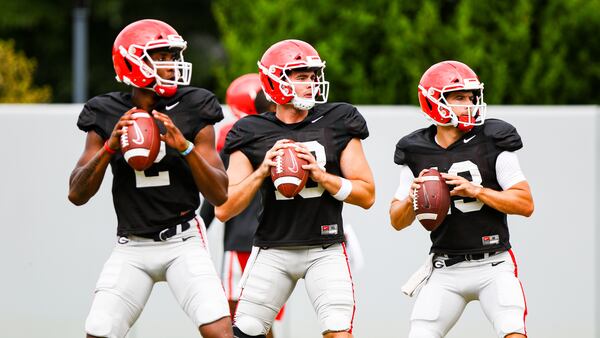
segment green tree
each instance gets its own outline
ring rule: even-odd
[[[53,102],[70,102],[72,95],[72,12],[75,4],[89,5],[88,97],[111,91],[120,90],[129,91],[130,87],[116,83],[111,57],[111,52],[113,41],[122,28],[134,21],[146,18],[152,18],[169,22],[188,42],[188,48],[185,53],[186,60],[194,62],[192,85],[212,89],[216,86],[215,77],[211,70],[213,63],[223,55],[218,39],[218,32],[210,10],[211,0],[179,0],[176,6],[149,5],[147,0],[105,0],[101,1],[85,0],[26,0],[2,0],[2,9],[0,13],[0,40],[15,40],[15,49],[24,51],[27,55],[36,59],[38,63],[38,70],[34,76],[34,84],[50,84],[53,94]]]
[[[496,1],[464,0],[423,0],[418,2],[375,0],[366,2],[352,1],[344,2],[287,0],[275,3],[267,0],[242,1],[215,0],[213,10],[228,57],[225,63],[214,69],[221,94],[232,79],[244,73],[257,71],[256,62],[269,45],[281,39],[298,38],[313,44],[327,63],[326,74],[331,83],[330,99],[348,101],[358,104],[417,104],[416,88],[421,75],[430,65],[445,59],[453,59],[467,63],[475,70],[486,85],[486,102],[493,104],[599,104],[600,98],[593,93],[600,87],[600,34],[600,0],[518,0]]]
[[[51,98],[51,91],[49,86],[37,87],[33,85],[33,75],[36,69],[36,61],[32,59],[27,58],[23,52],[16,51],[14,47],[14,41],[6,41],[0,40],[0,58],[3,62],[3,67],[0,67],[0,103],[34,103],[49,102]]]

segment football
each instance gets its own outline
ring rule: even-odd
[[[420,184],[420,188],[413,191],[413,205],[416,217],[426,230],[433,231],[442,223],[448,212],[450,205],[450,196],[449,189],[445,181],[437,170],[430,169],[421,176],[425,181]]]
[[[139,109],[133,111],[132,115],[133,119],[133,124],[122,128],[124,129],[120,139],[122,154],[129,165],[134,169],[138,171],[143,171],[149,168],[154,162],[158,154],[160,147],[160,132],[154,118],[146,111]]]
[[[294,147],[281,149],[284,151],[284,155],[275,157],[276,166],[271,167],[271,177],[275,187],[282,195],[288,198],[291,198],[297,195],[304,187],[309,176],[309,172],[301,167],[309,163],[306,160],[298,157]]]

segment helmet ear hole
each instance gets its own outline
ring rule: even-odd
[[[273,83],[271,79],[268,79],[268,83],[271,90],[275,90],[274,84]]]
[[[129,60],[125,58],[124,60],[125,62],[126,67],[128,68],[129,72],[132,72],[133,69],[131,64]]]

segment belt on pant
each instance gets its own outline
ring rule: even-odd
[[[158,242],[161,241],[165,241],[172,237],[189,229],[190,225],[188,221],[172,226],[156,232],[152,233],[140,234],[136,234],[136,236],[151,239]]]
[[[440,257],[445,257],[444,264],[447,268],[458,263],[466,261],[480,260],[502,253],[502,251],[498,251],[496,252],[483,253],[469,254],[463,254],[459,255],[453,254],[439,254]]]

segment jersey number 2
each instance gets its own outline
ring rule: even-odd
[[[170,185],[170,177],[168,171],[159,171],[157,175],[148,176],[146,172],[149,171],[139,171],[135,170],[136,183],[136,187],[139,188],[166,186]],[[165,144],[162,140],[160,144],[160,149],[154,163],[158,163],[165,157],[166,153],[166,148]]]

